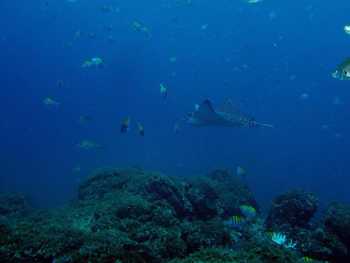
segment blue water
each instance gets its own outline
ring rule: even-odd
[[[349,82],[332,79],[330,74],[341,61],[349,55],[350,38],[342,29],[349,22],[350,4],[348,0],[329,1],[311,0],[286,1],[268,0],[255,4],[248,4],[244,1],[228,1],[192,0],[191,4],[186,0],[123,1],[79,0],[72,2],[60,0],[33,1],[1,0],[0,65],[1,108],[0,191],[23,191],[39,206],[49,206],[61,204],[73,198],[80,181],[97,168],[107,166],[123,167],[132,165],[184,176],[206,173],[213,168],[229,168],[233,170],[239,165],[248,171],[247,182],[262,205],[268,204],[272,197],[291,188],[298,187],[315,192],[323,202],[350,200],[348,189],[350,172],[349,159],[350,138],[349,111],[350,95]],[[185,125],[177,135],[173,131],[174,123],[205,98],[210,98],[216,106],[229,97],[240,107],[258,120],[274,124],[275,129],[196,128]],[[93,57],[101,57],[105,62],[104,68],[81,68],[82,62]],[[82,150],[76,145],[85,138],[103,145],[102,149]],[[128,134],[119,133],[121,120],[127,116],[131,117],[132,126]],[[133,29],[133,21],[138,21],[150,29],[151,36]],[[45,97],[52,97],[61,104],[57,107],[48,107],[42,103]],[[162,99],[158,89],[161,82],[169,88],[168,100]],[[137,133],[136,121],[144,124],[146,136],[141,138]],[[79,124],[80,115],[90,115],[93,121],[84,125]],[[112,6],[113,12],[102,11],[103,5]],[[171,57],[177,57],[176,63],[169,62]],[[81,37],[74,37],[77,31],[81,31]],[[97,34],[93,39],[88,35],[92,33]],[[73,171],[79,165],[81,172]],[[309,97],[301,98],[304,93]],[[338,105],[335,100],[343,102]]]

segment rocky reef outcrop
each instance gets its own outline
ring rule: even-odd
[[[63,207],[45,211],[29,209],[28,202],[20,196],[7,196],[1,204],[0,223],[0,262],[53,262],[57,263],[70,262],[143,263],[141,262],[160,263],[166,262],[177,263],[201,262],[206,263],[281,262],[320,262],[326,260],[330,262],[348,262],[350,219],[350,209],[347,205],[332,204],[321,219],[316,222],[313,217],[317,209],[317,199],[314,195],[299,190],[285,193],[274,200],[266,220],[260,214],[258,205],[248,187],[236,176],[225,170],[216,170],[206,175],[186,178],[171,176],[139,169],[101,169],[86,179],[79,187],[77,199]]]
[[[27,213],[30,209],[30,207],[29,203],[24,195],[17,193],[0,193],[0,216],[7,216],[17,214],[23,214]]]
[[[318,208],[318,200],[314,194],[306,192],[302,190],[293,190],[276,197],[273,201],[266,221],[266,225],[267,227],[275,230],[291,232],[295,229],[302,228],[309,228],[310,222]]]
[[[333,262],[350,262],[350,206],[336,203],[331,204],[326,211],[322,213],[319,219],[315,220],[314,216],[318,207],[318,199],[314,194],[299,190],[293,190],[276,197],[273,201],[267,218],[264,225],[271,231],[278,231],[286,234],[291,240],[295,240],[298,251],[312,258]]]
[[[325,227],[328,232],[332,233],[338,237],[340,241],[344,243],[349,249],[350,247],[350,206],[345,204],[336,203],[332,203],[328,208],[325,215],[324,222]]]
[[[179,178],[166,176],[160,173],[148,172],[138,169],[105,169],[98,171],[83,182],[79,187],[77,200],[62,208],[51,211],[34,211],[26,217],[11,216],[9,212],[3,213],[7,216],[0,225],[0,230],[4,237],[1,241],[3,245],[0,250],[0,258],[6,258],[7,262],[89,262],[115,262],[119,260],[123,262],[165,262],[174,258],[180,258],[206,247],[228,247],[231,242],[230,235],[222,221],[225,202],[236,204],[245,203],[249,200],[254,200],[252,195],[244,184],[239,181],[230,186],[238,189],[242,188],[246,189],[238,195],[232,195],[230,200],[225,200],[217,193],[215,198],[207,193],[209,188],[218,193],[218,187],[226,182],[215,182],[208,178],[205,184],[193,184]],[[18,207],[18,202],[14,199],[13,205]],[[206,175],[201,180],[206,181]]]

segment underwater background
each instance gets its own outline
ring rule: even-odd
[[[176,175],[187,176],[205,173],[214,168],[231,168],[234,172],[238,165],[247,169],[246,180],[261,205],[268,204],[273,196],[291,188],[301,188],[316,193],[323,203],[334,200],[349,202],[349,111],[350,94],[348,82],[332,79],[331,74],[339,63],[349,55],[350,36],[344,33],[343,27],[349,20],[350,2],[345,0],[333,2],[316,0],[284,1],[268,0],[251,5],[245,1],[171,0],[139,1],[63,0],[31,1],[6,1],[1,1],[0,68],[1,97],[0,110],[1,159],[0,191],[25,192],[37,206],[48,207],[62,204],[74,197],[78,183],[98,167],[112,166],[121,167],[134,166]],[[274,124],[274,129],[197,128],[184,125],[176,135],[173,130],[174,124],[197,104],[209,97],[216,106],[229,97],[245,112],[264,122]],[[98,56],[104,60],[103,67],[82,68],[84,61]],[[120,134],[120,124],[127,115],[132,119],[128,134]],[[100,146],[87,149],[78,146],[82,140],[94,141]],[[168,96],[165,101],[159,92],[160,82],[168,86]],[[141,122],[145,128],[145,137],[138,136],[136,122]],[[57,105],[44,105],[45,97],[57,100]],[[89,123],[80,123],[81,116],[89,116]],[[137,30],[135,21],[148,30]]]

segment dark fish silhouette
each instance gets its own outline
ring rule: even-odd
[[[138,132],[140,136],[144,136],[145,134],[144,127],[141,123],[137,123],[138,128]]]
[[[232,127],[247,127],[251,128],[256,127],[268,127],[273,128],[273,125],[258,122],[252,117],[246,115],[241,113],[239,109],[235,108],[231,100],[227,100],[222,106],[216,109],[213,106],[210,100],[206,99],[201,104],[197,106],[195,111],[189,113],[187,117],[184,118],[185,122],[191,125],[200,127],[207,126]]]
[[[121,133],[125,133],[128,132],[130,124],[130,117],[127,117],[122,121],[120,131]]]

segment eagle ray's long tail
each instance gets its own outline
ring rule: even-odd
[[[256,122],[256,125],[260,127],[274,128],[274,126],[273,125],[264,123]]]

